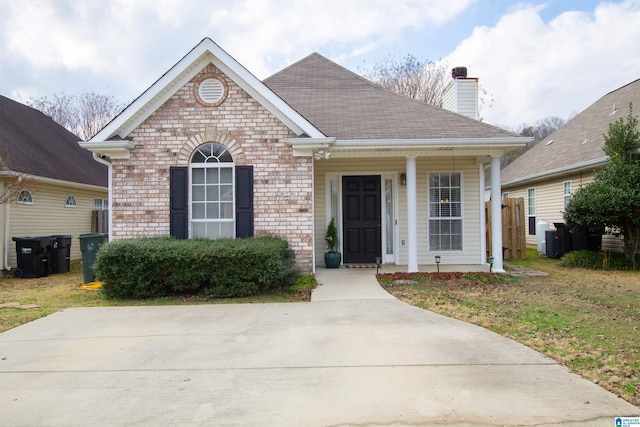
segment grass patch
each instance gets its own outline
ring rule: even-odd
[[[640,406],[640,273],[629,271],[608,271],[563,267],[558,260],[549,259],[532,250],[527,260],[512,261],[516,264],[549,273],[548,277],[526,277],[475,275],[439,278],[432,274],[426,282],[393,281],[388,277],[380,277],[380,284],[396,297],[419,307],[478,325],[518,341],[564,364],[573,371],[613,392],[636,406]]]
[[[26,310],[12,307],[0,308],[0,333],[7,330],[66,308],[79,307],[120,306],[177,305],[185,304],[222,303],[264,303],[309,301],[311,291],[290,289],[259,294],[247,297],[237,298],[209,298],[194,296],[181,296],[146,299],[135,299],[129,300],[107,299],[99,290],[82,290],[80,287],[83,282],[81,263],[77,262],[71,264],[71,271],[67,273],[51,275],[47,277],[30,279],[16,279],[12,277],[0,278],[0,303],[17,302],[23,305],[35,304],[41,307]],[[300,279],[305,283],[311,279]]]

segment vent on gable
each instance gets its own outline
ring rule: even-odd
[[[610,115],[614,115],[617,112],[618,108],[617,104],[615,103],[613,103],[612,110],[610,114]]]
[[[222,81],[216,78],[206,78],[199,84],[198,91],[198,96],[204,103],[209,104],[218,104],[222,102],[225,96],[225,86]]]

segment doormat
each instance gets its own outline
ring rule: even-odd
[[[376,268],[376,264],[345,264],[344,267],[347,268]]]

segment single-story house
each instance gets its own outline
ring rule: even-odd
[[[603,151],[604,135],[609,131],[609,124],[629,115],[629,104],[632,103],[636,112],[640,106],[640,78],[603,96],[560,128],[539,142],[521,156],[504,168],[502,172],[502,191],[504,197],[524,197],[527,217],[527,244],[533,245],[537,244],[536,224],[542,220],[547,221],[552,230],[554,223],[564,223],[563,213],[573,194],[577,189],[593,181],[595,171],[608,163],[608,158]],[[620,241],[610,236],[606,236],[602,243],[604,250],[621,250]]]
[[[171,234],[179,238],[204,237],[241,237],[269,233],[284,236],[295,251],[299,267],[310,272],[322,264],[326,246],[323,236],[332,217],[338,225],[343,264],[375,263],[378,257],[383,263],[401,265],[410,272],[434,265],[435,255],[450,268],[478,270],[487,269],[484,208],[484,164],[491,163],[492,182],[497,186],[495,201],[499,209],[500,156],[505,152],[523,146],[529,140],[463,115],[432,106],[392,93],[315,53],[261,81],[207,37],[163,75],[83,147],[110,161],[110,239]],[[447,98],[450,106],[462,105],[469,88],[477,90],[477,79],[469,79],[457,71],[449,90],[459,90]],[[499,247],[494,252],[494,269],[502,270],[502,255]],[[499,214],[493,220],[495,233],[501,233]]]
[[[16,267],[16,249],[13,237],[35,237],[55,235],[71,235],[71,259],[81,259],[81,254],[78,235],[92,232],[92,210],[106,208],[108,204],[107,167],[95,161],[90,153],[77,146],[78,137],[39,111],[0,95],[0,154],[3,168],[0,172],[0,194],[7,195],[0,207],[0,256],[4,270],[10,270]]]

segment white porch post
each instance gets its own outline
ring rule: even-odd
[[[501,181],[500,160],[500,156],[492,156],[491,161],[491,209],[492,245],[493,267],[493,271],[501,273],[504,272],[503,265],[502,232],[502,224]]]
[[[486,202],[485,179],[485,169],[483,164],[479,164],[480,188],[480,223],[480,234],[481,252],[481,256],[480,260],[481,264],[486,264],[487,260],[486,233],[486,210],[485,206]]]
[[[407,226],[408,232],[407,239],[408,261],[407,272],[418,272],[417,226],[416,175],[416,156],[406,156],[406,174],[407,183],[406,187],[407,195]]]

